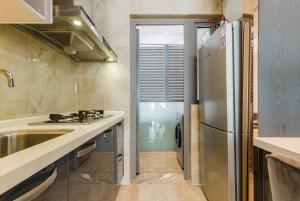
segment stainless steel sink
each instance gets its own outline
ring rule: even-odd
[[[60,136],[68,133],[73,131],[73,129],[28,129],[26,130],[21,130],[5,132],[0,133],[0,158],[1,158],[14,153],[25,149],[41,143]]]

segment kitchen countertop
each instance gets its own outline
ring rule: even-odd
[[[255,137],[254,140],[254,146],[255,146],[274,154],[278,154],[284,156],[297,160],[300,160],[300,138],[294,137]]]
[[[43,116],[33,117],[11,120],[0,121],[0,132],[13,131],[27,129],[73,129],[73,131],[64,135],[52,139],[42,143],[7,156],[0,159],[0,195],[31,176],[42,169],[60,158],[73,150],[82,144],[124,119],[124,112],[109,111],[105,114],[113,114],[112,116],[97,122],[87,125],[39,125],[29,126],[27,123],[47,120],[49,116]]]

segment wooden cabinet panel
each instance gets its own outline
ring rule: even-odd
[[[260,124],[260,136],[291,136],[296,137],[300,136],[300,49],[300,39],[299,35],[300,29],[300,16],[299,12],[300,4],[300,0],[260,0],[259,3],[259,102]]]

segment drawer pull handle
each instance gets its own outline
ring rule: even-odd
[[[57,176],[57,168],[55,168],[55,170],[53,172],[45,181],[35,188],[31,190],[25,194],[14,200],[15,201],[27,201],[32,200],[37,197],[47,189],[55,180]]]
[[[82,157],[92,152],[96,149],[96,143],[95,141],[92,145],[82,150],[78,151],[77,155],[77,159],[78,158]]]
[[[114,130],[112,129],[108,129],[103,132],[104,133],[110,133]]]

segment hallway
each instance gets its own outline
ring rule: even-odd
[[[176,156],[176,152],[140,152],[140,175],[133,181],[131,185],[121,187],[116,198],[116,201],[207,201],[199,186],[191,186],[188,182],[184,180],[183,176],[183,172],[178,164]]]

